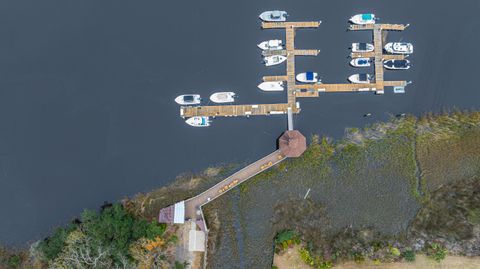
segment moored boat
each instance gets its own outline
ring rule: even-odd
[[[356,74],[352,75],[347,79],[352,83],[370,83],[372,78],[373,77],[369,74],[365,74],[361,73],[363,74]]]
[[[413,53],[413,46],[411,43],[403,42],[390,42],[385,45],[384,48],[388,53],[397,54],[409,54]]]
[[[283,49],[282,40],[267,40],[269,41],[264,41],[260,43],[257,45],[260,49],[265,50],[279,50]]]
[[[206,127],[210,126],[210,122],[209,117],[201,116],[195,116],[188,119],[184,121],[191,126],[196,127]]]
[[[370,24],[374,24],[376,19],[374,14],[368,13],[364,14],[358,14],[351,17],[349,21],[354,24],[363,25]]]
[[[371,65],[371,61],[370,58],[355,58],[350,61],[350,65],[354,67],[369,67]]]
[[[307,83],[314,83],[319,81],[318,77],[318,73],[314,72],[313,72],[307,71],[309,72],[300,73],[296,75],[296,80],[300,82]]]
[[[201,100],[200,95],[196,94],[184,94],[186,95],[181,95],[176,97],[174,101],[180,105],[195,105],[200,104]]]
[[[352,52],[370,52],[374,51],[374,46],[372,44],[368,43],[352,43]]]
[[[258,85],[258,88],[263,91],[283,91],[284,89],[283,84],[284,86],[284,82],[282,81],[270,81],[268,82],[263,82]]]
[[[272,56],[268,56],[264,57],[264,62],[266,66],[271,66],[280,64],[284,62],[287,58],[287,57],[280,55],[274,55]]]
[[[218,92],[211,95],[210,98],[211,101],[217,103],[230,103],[235,101],[235,96],[236,96],[234,92]]]
[[[266,11],[260,14],[259,17],[261,20],[269,22],[279,22],[286,21],[286,18],[288,15],[286,11],[273,10],[275,11]]]
[[[390,60],[384,61],[384,66],[386,69],[395,70],[406,70],[410,68],[411,67],[410,62],[410,61],[405,59],[403,60],[395,60],[394,59]]]

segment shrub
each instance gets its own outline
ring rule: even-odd
[[[441,260],[445,259],[447,252],[446,248],[445,248],[439,244],[435,243],[431,243],[427,249],[427,256],[433,259],[438,262],[443,261]]]
[[[402,254],[401,253],[398,248],[392,247],[390,249],[391,254],[396,257],[398,257]]]
[[[16,268],[21,265],[22,261],[22,260],[21,256],[17,255],[13,255],[9,257],[8,260],[7,264],[12,268]]]
[[[56,228],[51,236],[42,241],[38,246],[39,251],[43,254],[43,258],[47,260],[52,260],[56,258],[60,253],[65,246],[65,242],[68,236],[71,232],[77,228],[78,224],[71,224],[65,228]]]
[[[406,261],[411,262],[415,261],[416,255],[414,251],[412,250],[407,250],[403,253],[402,257],[403,256]]]

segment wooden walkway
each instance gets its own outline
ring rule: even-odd
[[[197,106],[195,107],[181,107],[180,112],[180,116],[184,118],[196,116],[221,117],[251,116],[262,115],[287,114],[288,108],[291,108],[293,113],[299,113],[300,109],[298,104],[296,98],[300,98],[319,97],[319,93],[324,92],[363,92],[370,91],[379,94],[383,94],[385,87],[405,87],[408,83],[405,81],[384,81],[384,72],[383,61],[393,59],[405,59],[406,55],[397,55],[383,54],[384,39],[386,38],[386,31],[403,31],[410,25],[395,24],[350,25],[348,29],[354,31],[363,30],[373,30],[373,43],[375,47],[374,52],[362,53],[352,53],[349,55],[353,58],[365,57],[374,59],[375,80],[368,84],[353,84],[349,83],[333,84],[296,84],[295,56],[316,56],[321,50],[295,49],[295,30],[298,28],[316,28],[320,26],[321,21],[313,21],[309,22],[262,22],[262,29],[285,29],[285,49],[276,51],[265,51],[261,53],[265,56],[276,55],[282,55],[287,57],[286,64],[286,75],[274,76],[264,76],[262,81],[286,81],[287,103],[267,104],[229,105]]]
[[[193,220],[202,220],[203,218],[201,207],[217,198],[236,187],[240,184],[244,182],[263,171],[264,171],[272,167],[286,159],[286,157],[278,150],[247,166],[223,180],[204,192],[196,196],[185,201],[185,218]]]

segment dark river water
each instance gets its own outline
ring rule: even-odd
[[[318,57],[297,57],[297,71],[313,70],[320,73],[325,83],[344,82],[355,70],[348,66],[347,49],[352,41],[371,41],[371,34],[364,32],[346,32],[346,21],[351,15],[371,10],[386,23],[410,23],[411,27],[402,33],[389,33],[389,40],[413,41],[416,53],[410,57],[414,68],[404,72],[386,72],[386,79],[404,79],[413,81],[404,95],[387,92],[382,96],[353,93],[323,95],[319,98],[301,100],[302,113],[295,117],[295,126],[307,136],[314,133],[336,137],[342,136],[345,127],[357,126],[388,119],[392,114],[411,113],[418,115],[430,111],[441,111],[449,108],[478,109],[480,98],[478,83],[480,0],[436,1],[377,1],[298,1],[126,1],[2,0],[0,7],[0,243],[21,244],[42,238],[55,226],[63,224],[86,208],[96,208],[105,201],[113,201],[171,183],[177,174],[186,171],[199,171],[214,164],[254,160],[274,150],[275,140],[286,127],[286,116],[216,119],[210,128],[198,129],[187,126],[179,116],[178,106],[173,102],[174,97],[183,93],[198,93],[205,97],[219,89],[233,90],[239,94],[239,103],[286,102],[285,93],[264,93],[255,88],[263,75],[284,74],[285,66],[267,68],[262,65],[256,43],[274,37],[285,38],[281,30],[261,30],[257,16],[261,11],[275,8],[287,10],[290,14],[289,20],[323,20],[319,30],[298,30],[296,42],[297,48],[317,48],[323,50]],[[373,113],[367,120],[361,116],[366,113]]]

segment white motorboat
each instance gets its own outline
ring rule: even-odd
[[[261,20],[269,22],[281,22],[286,21],[286,18],[288,15],[286,11],[273,10],[275,11],[266,11],[260,14],[259,17]]]
[[[388,53],[397,54],[409,54],[413,53],[413,46],[411,43],[403,42],[390,42],[385,45],[384,48]]]
[[[370,58],[355,58],[350,61],[350,65],[354,67],[369,67],[371,65],[371,61]]]
[[[219,92],[215,93],[210,96],[210,100],[215,103],[230,103],[235,101],[235,96],[236,96],[234,92]]]
[[[271,66],[280,64],[284,62],[287,58],[287,57],[280,55],[274,55],[272,56],[268,56],[264,57],[264,62],[266,66]]]
[[[265,50],[279,50],[283,49],[282,40],[267,40],[269,41],[264,41],[260,43],[257,45],[260,49]]]
[[[200,95],[196,94],[184,94],[186,95],[181,95],[176,97],[174,101],[180,105],[195,105],[200,104],[201,100]]]
[[[206,127],[210,126],[210,122],[209,117],[199,116],[193,116],[195,117],[188,118],[185,122],[191,126],[196,127]]]
[[[318,73],[309,71],[309,72],[300,73],[296,75],[296,80],[300,82],[307,83],[314,83],[319,82]]]
[[[352,52],[370,52],[374,51],[374,46],[372,44],[366,43],[352,43]]]
[[[351,83],[364,83],[366,84],[371,82],[372,76],[369,74],[353,74],[355,75],[351,75],[348,79]]]
[[[411,67],[410,62],[409,60],[392,60],[394,59],[390,60],[384,61],[384,66],[386,69],[395,70],[406,70],[410,68]]]
[[[366,14],[358,14],[351,17],[349,21],[354,24],[363,25],[370,24],[374,24],[376,19],[374,14],[368,13]]]
[[[270,81],[268,82],[263,82],[258,85],[258,88],[263,91],[283,91],[284,89],[283,84],[284,86],[284,82],[282,81]]]

